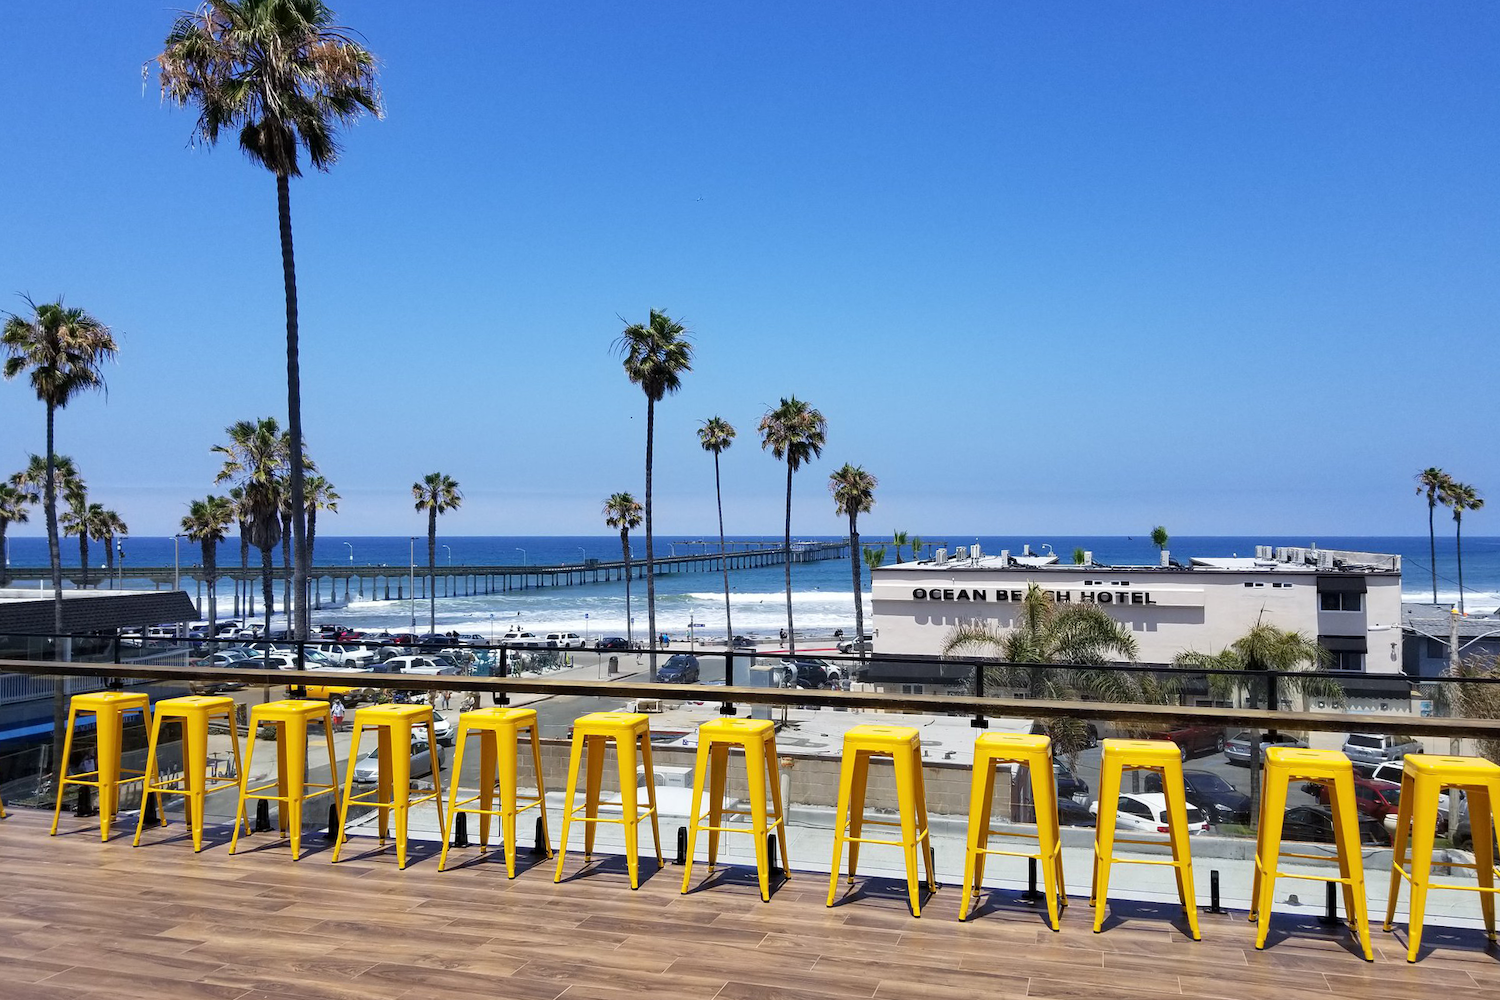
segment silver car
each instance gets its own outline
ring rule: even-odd
[[[1242,731],[1224,743],[1224,754],[1228,762],[1248,766],[1251,761],[1251,747],[1255,744],[1257,736],[1247,731]],[[1280,733],[1275,739],[1270,739],[1266,733],[1259,733],[1259,749],[1256,753],[1257,757],[1263,757],[1264,751],[1267,747],[1307,748],[1306,742]]]
[[[379,752],[377,748],[357,759],[353,765],[354,781],[359,784],[374,784],[378,782],[379,774]],[[413,739],[411,746],[411,775],[414,779],[428,777],[432,777],[432,760],[427,741]],[[439,743],[438,752],[438,767],[440,772],[447,762],[446,749]]]

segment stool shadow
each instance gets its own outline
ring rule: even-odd
[[[845,876],[839,875],[845,891],[834,899],[834,907],[863,900],[897,904],[910,913],[910,903],[906,880],[882,877],[858,877],[854,886],[850,887]],[[937,896],[935,891],[929,888],[925,880],[918,884],[920,904],[925,911]]]
[[[283,853],[290,859],[291,848],[289,835],[274,831],[246,835],[243,831],[236,847],[235,856],[251,856],[266,852],[276,852]],[[333,842],[324,840],[320,830],[309,833],[304,833],[301,844],[301,856],[299,861],[305,861],[314,856],[332,852]]]
[[[389,838],[382,844],[377,837],[346,837],[340,863],[348,861],[368,861],[388,859],[394,864],[397,860],[397,849],[394,837]],[[430,861],[435,865],[440,855],[442,843],[422,840],[408,840],[406,868],[410,868],[417,864]],[[356,852],[350,849],[362,841],[368,842],[370,846],[366,849]],[[305,844],[304,855],[308,852]]]
[[[619,876],[628,886],[629,876],[625,855],[596,856],[595,860],[583,863],[577,870],[562,879],[562,884],[606,874]],[[651,879],[667,868],[667,862],[657,863],[653,857],[644,856],[640,859],[638,871],[638,882],[642,887]],[[555,865],[555,858],[549,861]]]
[[[1181,904],[1175,900],[1158,902],[1122,899],[1110,899],[1100,904],[1108,907],[1105,919],[1101,926],[1101,933],[1107,933],[1110,929],[1127,923],[1136,922],[1166,923],[1185,937],[1191,938],[1191,931]],[[1087,899],[1083,897],[1080,912],[1086,913],[1091,921],[1095,910],[1088,905]],[[1200,907],[1200,919],[1203,912]]]
[[[1427,924],[1422,930],[1422,943],[1417,954],[1419,963],[1440,948],[1447,953],[1459,952],[1467,954],[1487,953],[1500,959],[1500,944],[1489,940],[1485,931],[1479,928],[1464,928]],[[1398,922],[1389,933],[1381,931],[1379,925],[1371,923],[1372,944],[1390,960],[1405,963],[1406,951],[1409,946],[1408,926]],[[1399,945],[1399,952],[1390,946]]]
[[[166,827],[146,827],[142,832],[140,846],[145,847],[162,845],[181,844],[192,845],[192,830],[179,820]],[[202,853],[217,848],[227,848],[233,835],[233,824],[220,825],[216,824],[204,827],[202,838]],[[128,838],[134,838],[134,825],[130,824]],[[116,835],[112,833],[112,842]]]
[[[468,848],[451,848],[445,871],[458,871],[496,865],[504,872],[505,865],[504,845],[492,845],[487,852],[482,852],[476,842]],[[515,861],[516,879],[535,869],[556,865],[555,856],[550,858],[543,854],[533,854],[529,847],[523,848],[518,847]],[[459,851],[466,852],[460,857]]]
[[[986,888],[977,895],[975,904],[967,919],[972,920],[987,916],[997,915],[1032,918],[1039,921],[1050,932],[1051,926],[1045,898],[1039,895],[1034,899],[1027,899],[1022,890],[1011,890]],[[1063,920],[1079,906],[1079,901],[1070,898],[1068,907],[1061,911]],[[1082,899],[1083,910],[1091,916],[1093,911],[1087,906],[1087,899]],[[958,890],[961,895],[962,889],[959,885]]]
[[[732,888],[749,890],[758,897],[760,891],[758,873],[754,866],[735,865],[720,863],[712,873],[706,873],[706,863],[698,862],[695,866],[695,874],[699,869],[704,869],[704,876],[689,887],[686,895],[692,896],[701,892],[715,889]],[[783,875],[777,875],[768,880],[769,892],[772,897],[790,881]]]

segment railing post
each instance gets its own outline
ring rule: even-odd
[[[300,638],[294,639],[296,651],[296,670],[300,674],[306,671],[305,663],[306,641]],[[306,687],[299,678],[297,682],[293,687],[293,697],[299,699],[306,698]]]
[[[725,683],[726,687],[734,686],[734,673],[733,636],[730,640],[731,644],[725,655]],[[721,703],[719,711],[721,715],[730,716],[737,714],[736,706],[732,702],[726,701]]]
[[[498,652],[497,668],[499,677],[504,678],[508,676],[508,670],[507,647],[501,646]],[[507,692],[503,690],[496,690],[492,697],[495,705],[503,706],[509,704],[509,697]]]
[[[975,663],[973,674],[973,694],[975,698],[984,698],[984,667],[982,663]],[[988,729],[988,722],[981,710],[976,708],[975,714],[970,722],[971,728]],[[860,642],[863,637],[857,637],[856,642]]]

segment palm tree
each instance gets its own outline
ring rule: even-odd
[[[776,459],[785,461],[787,469],[786,506],[784,546],[784,555],[788,643],[788,651],[795,654],[795,638],[792,605],[791,568],[792,561],[791,530],[792,476],[801,465],[820,455],[826,440],[827,423],[821,412],[794,396],[781,398],[779,405],[765,414],[759,424],[763,449],[770,450]]]
[[[640,386],[647,397],[645,480],[646,579],[648,588],[649,662],[649,679],[655,682],[657,669],[656,655],[657,639],[655,612],[653,509],[653,461],[654,405],[669,393],[674,393],[680,388],[682,375],[691,371],[693,349],[686,337],[685,327],[663,312],[651,309],[648,324],[628,324],[615,344],[616,352],[624,356],[623,367],[630,381]]]
[[[374,56],[333,20],[333,13],[319,0],[205,0],[195,12],[178,16],[158,57],[163,98],[179,106],[195,105],[199,113],[193,136],[213,147],[224,129],[237,132],[242,152],[275,175],[287,322],[288,431],[291,455],[302,455],[298,311],[288,179],[300,175],[299,144],[316,170],[328,171],[339,155],[337,127],[351,125],[366,113],[381,117]],[[305,593],[310,564],[306,546],[304,469],[294,461],[290,468],[290,502],[296,547],[295,593]],[[295,637],[305,638],[309,622],[306,601],[298,601]]]
[[[67,494],[68,508],[60,517],[60,524],[65,535],[75,536],[79,539],[81,575],[79,585],[81,589],[89,589],[89,540],[92,535],[96,540],[103,535],[93,533],[100,525],[104,512],[102,504],[88,502],[88,497],[80,482],[77,489]]]
[[[1452,483],[1452,479],[1441,468],[1429,467],[1417,475],[1417,494],[1426,493],[1429,510],[1430,565],[1433,599],[1433,605],[1437,604],[1437,592],[1434,513],[1441,494]]]
[[[95,537],[103,538],[105,546],[105,556],[106,576],[113,580],[115,563],[116,539],[128,535],[128,526],[117,512],[107,509],[103,511],[98,527],[101,533]]]
[[[231,444],[214,446],[213,451],[226,457],[215,482],[233,482],[239,491],[238,510],[242,525],[242,538],[261,550],[264,627],[269,635],[273,610],[273,576],[272,553],[282,537],[281,513],[289,461],[289,438],[281,430],[274,417],[266,417],[253,421],[239,421],[226,429]]]
[[[863,557],[866,567],[873,572],[873,570],[884,564],[884,561],[887,550],[885,546],[874,547],[873,546],[863,548]]]
[[[1460,614],[1465,613],[1464,585],[1462,568],[1461,527],[1464,512],[1481,509],[1485,502],[1473,486],[1450,480],[1443,487],[1440,494],[1440,501],[1452,510],[1455,523],[1456,541],[1456,551],[1460,594],[1459,609]]]
[[[9,482],[0,483],[0,587],[8,586],[9,580],[8,548],[6,546],[6,534],[10,523],[27,523],[29,519],[28,507],[37,502],[37,497],[24,486],[16,482],[19,474]]]
[[[920,550],[923,544],[922,540],[918,535],[913,534],[909,536],[909,543],[911,547],[913,561],[920,561]]]
[[[728,569],[725,553],[725,537],[723,521],[719,460],[721,453],[729,448],[737,432],[734,427],[722,418],[715,416],[704,422],[697,433],[702,447],[714,455],[716,497],[718,512],[720,551],[725,591],[727,637],[732,644],[733,634]]]
[[[953,627],[940,649],[944,656],[976,652],[998,657],[1001,662],[984,666],[986,686],[1024,690],[1028,698],[1055,700],[1093,700],[1120,703],[1161,704],[1175,698],[1175,687],[1168,681],[1148,674],[1107,669],[1110,662],[1135,661],[1139,648],[1129,628],[1093,604],[1057,604],[1050,593],[1032,582],[1024,595],[1015,627],[1007,630],[988,623],[974,622]],[[1089,726],[1074,717],[1056,717],[1040,723],[1062,754],[1075,755],[1093,741]],[[1023,664],[1054,665],[1048,668],[1028,667]]]
[[[862,591],[860,568],[861,557],[857,521],[858,514],[871,512],[875,501],[873,494],[878,483],[877,479],[862,468],[845,463],[840,469],[830,475],[829,487],[835,501],[836,513],[849,518],[850,547],[856,622],[856,647],[863,657],[864,649],[863,639],[864,631]]]
[[[423,480],[413,484],[412,489],[416,510],[428,511],[428,532],[430,625],[428,631],[435,634],[435,560],[437,515],[461,507],[462,497],[458,483],[450,477],[438,472],[426,475]]]
[[[216,616],[217,546],[226,539],[228,529],[235,519],[235,504],[228,498],[209,494],[205,499],[192,501],[188,514],[181,519],[181,529],[189,539],[201,543],[203,571],[207,581],[209,636],[215,636],[217,627]]]
[[[892,540],[895,550],[896,562],[898,565],[902,563],[901,552],[902,548],[907,544],[908,538],[907,532],[903,531],[894,531]]]
[[[618,492],[605,499],[603,510],[607,526],[619,529],[622,548],[627,609],[627,642],[633,646],[633,618],[631,612],[631,553],[628,532],[642,524],[642,507],[629,492]]]
[[[321,474],[314,474],[305,479],[305,490],[308,562],[310,567],[315,557],[315,545],[317,514],[319,510],[326,510],[332,513],[338,513],[338,504],[341,498],[330,482]],[[303,594],[300,599],[305,600],[307,595]]]
[[[0,344],[8,354],[2,371],[7,381],[28,372],[31,386],[46,409],[46,444],[43,494],[54,600],[54,630],[59,636],[63,633],[62,578],[58,531],[55,438],[55,414],[82,392],[106,388],[101,365],[117,355],[117,346],[109,328],[82,309],[64,306],[62,300],[39,305],[25,297],[29,315],[8,314],[0,337]],[[53,742],[60,743],[63,724],[60,702],[54,706],[57,724]],[[56,693],[61,697],[62,681],[56,683]]]
[[[1164,552],[1167,545],[1170,539],[1167,531],[1164,526],[1158,525],[1152,529],[1150,536],[1152,544],[1158,548],[1159,553]]]
[[[234,505],[238,531],[240,559],[242,574],[248,569],[248,554],[250,546],[248,522],[249,518],[243,487],[235,486],[228,490],[229,499]],[[251,591],[247,578],[244,583],[245,597],[243,614],[247,616],[253,614],[252,605],[249,599]],[[242,614],[240,597],[241,581],[236,580],[236,599],[234,612],[237,617]]]

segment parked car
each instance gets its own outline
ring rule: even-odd
[[[1374,734],[1349,734],[1341,749],[1357,767],[1366,766],[1370,768],[1389,761],[1400,761],[1408,753],[1425,753],[1422,743],[1402,737]]]
[[[1188,803],[1202,810],[1211,822],[1249,824],[1251,811],[1251,801],[1248,795],[1237,790],[1232,784],[1213,772],[1193,769],[1183,771],[1185,793]],[[1162,791],[1161,774],[1154,772],[1147,772],[1143,780],[1143,786],[1146,792],[1158,793]]]
[[[247,656],[242,651],[234,650],[213,653],[192,662],[192,666],[217,668],[230,667],[241,667],[246,664]],[[209,695],[229,691],[243,690],[246,686],[245,682],[232,680],[194,680],[189,682],[189,687],[192,694],[199,695]]]
[[[425,739],[413,739],[410,749],[411,757],[411,777],[416,778],[432,776],[433,756]],[[361,784],[375,784],[379,779],[379,753],[378,748],[357,759],[353,765],[353,777],[355,782]],[[439,772],[447,763],[446,749],[440,743],[436,755]]]
[[[745,648],[746,649],[753,649],[757,648],[754,640],[744,635],[735,635],[732,640],[731,647],[737,649]]]
[[[628,642],[624,637],[616,636],[606,636],[595,641],[595,650],[606,651],[628,651],[630,647]]]
[[[1226,740],[1223,728],[1214,726],[1191,726],[1153,734],[1148,738],[1169,741],[1177,744],[1181,751],[1183,760],[1224,750]]]
[[[1474,847],[1474,839],[1467,814],[1463,814],[1454,829],[1452,840],[1454,846],[1460,850],[1473,851]],[[1496,838],[1495,831],[1492,830],[1492,846],[1495,850],[1494,857],[1500,857],[1500,847],[1494,847]]]
[[[865,635],[856,640],[852,639],[841,641],[836,645],[840,654],[849,654],[863,652],[873,652],[873,636]]]
[[[1169,830],[1169,818],[1165,794],[1157,793],[1126,793],[1119,796],[1117,807],[1117,829],[1155,834],[1167,834]],[[1193,805],[1186,805],[1185,812],[1189,835],[1205,834],[1209,827],[1209,823],[1203,812]],[[1098,805],[1097,800],[1089,806],[1091,813],[1097,817]]]
[[[1247,731],[1242,731],[1225,742],[1223,751],[1228,762],[1248,766],[1251,759],[1251,747],[1258,738]],[[1265,733],[1259,733],[1259,745],[1256,756],[1263,756],[1265,748],[1273,746],[1279,747],[1306,748],[1307,742],[1281,733],[1273,740]]]
[[[1287,809],[1284,815],[1282,834],[1283,839],[1319,843],[1334,843],[1333,820],[1329,809],[1322,806],[1297,806]],[[1391,836],[1380,821],[1368,816],[1361,815],[1359,819],[1360,843],[1370,845],[1382,846],[1391,844]]]
[[[795,686],[802,689],[824,689],[836,686],[837,670],[821,660],[808,658],[790,661],[796,672]]]
[[[365,646],[343,643],[332,643],[318,648],[334,661],[344,666],[364,668],[373,663],[375,658],[375,651]]]
[[[545,640],[547,648],[572,649],[580,649],[584,648],[585,643],[583,638],[575,632],[551,632],[546,635]]]
[[[1059,801],[1081,801],[1086,800],[1090,790],[1088,784],[1080,778],[1064,763],[1054,760],[1053,767]]]
[[[1096,825],[1096,818],[1089,808],[1082,803],[1070,798],[1060,798],[1058,802],[1058,816],[1060,825],[1067,826],[1092,827]]]
[[[1357,810],[1362,814],[1370,816],[1378,821],[1383,821],[1388,814],[1398,813],[1401,787],[1398,783],[1377,781],[1357,776],[1354,779]],[[1328,786],[1317,783],[1314,794],[1320,804],[1328,805]]]
[[[699,682],[699,664],[698,659],[694,654],[673,654],[658,670],[657,680],[664,683],[675,683],[690,684]]]

